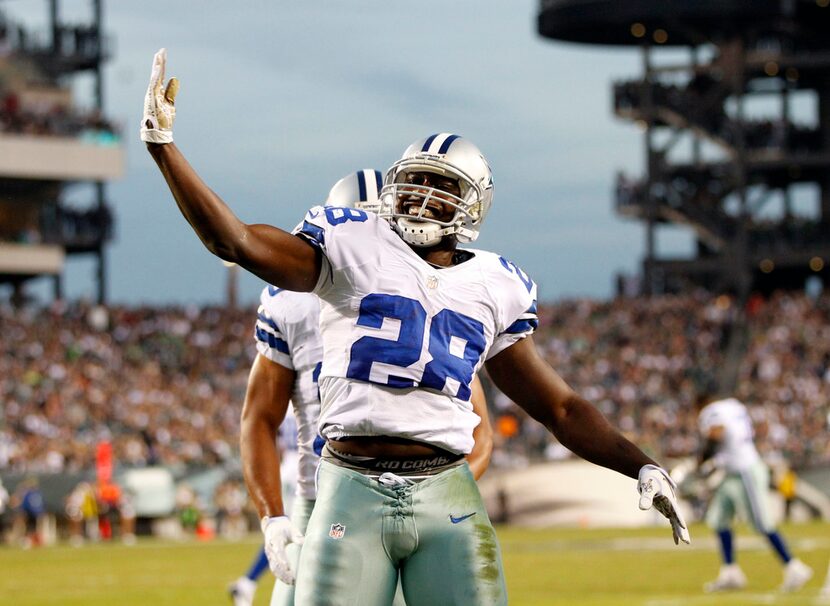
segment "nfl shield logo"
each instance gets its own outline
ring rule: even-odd
[[[429,289],[433,289],[437,288],[438,284],[438,280],[437,276],[432,275],[427,278],[427,283],[426,281],[427,286]]]
[[[334,539],[340,539],[344,536],[345,530],[345,525],[338,523],[336,523],[331,525],[329,536]]]

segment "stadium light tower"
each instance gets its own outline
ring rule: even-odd
[[[106,192],[106,182],[124,174],[124,151],[117,132],[103,115],[103,64],[110,56],[110,42],[102,33],[103,0],[89,0],[91,12],[87,23],[69,23],[61,18],[59,0],[48,0],[48,29],[45,35],[12,21],[0,9],[0,40],[4,49],[0,56],[0,221],[0,283],[11,284],[14,290],[13,298],[22,299],[23,284],[34,277],[52,276],[55,298],[63,297],[62,276],[66,256],[91,253],[97,260],[97,301],[102,304],[106,298],[106,266],[105,245],[113,236],[113,222]],[[92,74],[94,86],[92,108],[80,109],[75,106],[70,79],[81,73]],[[67,204],[67,188],[74,183],[92,184],[92,199],[80,200],[80,208]]]
[[[644,221],[646,233],[642,289],[645,294],[680,291],[695,286],[736,293],[742,300],[751,290],[768,291],[777,288],[802,288],[811,275],[826,281],[830,265],[830,5],[830,0],[625,0],[542,0],[538,17],[538,33],[554,40],[641,48],[643,73],[638,79],[614,83],[614,112],[642,127],[645,141],[645,175],[638,178],[618,177],[615,203],[618,214]],[[694,232],[696,256],[681,259],[662,256],[657,246],[656,231],[663,225],[682,226]]]

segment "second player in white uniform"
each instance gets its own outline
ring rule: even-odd
[[[308,293],[297,293],[269,286],[262,290],[256,325],[256,344],[258,353],[273,362],[295,371],[296,378],[290,400],[296,422],[298,463],[296,499],[313,501],[316,496],[314,477],[318,463],[322,442],[317,432],[317,425],[320,409],[318,390],[318,379],[322,362],[322,344],[319,333],[319,299]]]
[[[280,450],[273,438],[278,427],[283,451],[296,449],[296,469],[287,470],[297,481],[290,519],[276,516],[266,534],[277,534],[277,552],[285,551],[286,562],[281,554],[267,554],[267,543],[247,573],[228,588],[235,606],[252,605],[258,577],[269,565],[277,576],[271,602],[272,606],[292,606],[294,599],[292,582],[298,559],[300,537],[304,533],[316,496],[315,476],[323,440],[316,431],[320,408],[318,380],[322,362],[322,344],[319,333],[319,300],[314,294],[292,292],[268,285],[261,292],[254,334],[257,356],[250,378],[243,417],[241,440],[247,483],[262,516],[283,511],[281,469],[285,470],[286,461],[281,461]],[[378,201],[380,172],[363,170],[344,177],[332,187],[326,202],[375,209]],[[296,434],[286,441],[284,420],[288,407],[289,397]]]
[[[755,446],[752,420],[746,406],[735,398],[713,400],[705,395],[699,399],[700,410],[698,420],[699,429],[706,442],[701,458],[702,467],[723,470],[724,478],[716,489],[709,504],[706,517],[708,525],[717,533],[723,562],[718,578],[706,584],[705,589],[710,592],[744,588],[747,582],[743,572],[735,561],[732,526],[735,515],[740,514],[753,524],[757,531],[767,537],[773,550],[785,565],[784,580],[780,589],[787,591],[798,590],[812,575],[812,571],[798,559],[792,557],[772,518],[769,503],[770,472]]]

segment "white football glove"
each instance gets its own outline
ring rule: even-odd
[[[288,517],[284,516],[272,517],[265,516],[261,521],[261,528],[264,535],[264,548],[270,569],[277,578],[287,584],[293,585],[295,581],[295,572],[291,568],[286,549],[287,545],[291,543],[301,545],[304,539],[303,535],[293,527]]]
[[[165,89],[162,89],[165,74],[166,58],[166,49],[162,48],[154,56],[150,80],[145,97],[140,133],[141,140],[145,142],[164,144],[173,142],[172,130],[175,117],[175,110],[174,101],[179,88],[179,80],[174,77],[169,80]]]
[[[639,507],[642,511],[653,507],[668,519],[672,527],[674,541],[677,545],[681,539],[686,544],[690,544],[690,538],[687,526],[680,512],[675,494],[675,484],[666,471],[659,467],[650,464],[642,467],[639,473],[638,482],[638,490],[640,494]]]

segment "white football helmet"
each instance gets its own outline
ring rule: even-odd
[[[401,158],[387,172],[381,196],[380,215],[390,221],[403,240],[414,246],[425,247],[436,245],[445,235],[454,234],[459,242],[472,242],[478,237],[481,225],[492,204],[494,187],[490,168],[480,150],[472,143],[457,135],[446,133],[440,133],[417,141],[408,147]],[[442,190],[412,183],[406,183],[408,174],[419,172],[431,173],[457,180],[460,192],[458,196]],[[454,216],[445,222],[424,215],[429,201],[437,201],[455,208]],[[401,206],[401,200],[414,198],[421,199],[420,211],[410,205],[405,214]],[[434,196],[435,192],[440,192],[440,196]]]
[[[356,209],[376,213],[380,210],[380,194],[383,182],[382,172],[372,169],[363,169],[348,175],[339,180],[331,189],[325,202],[324,206],[333,206]]]

